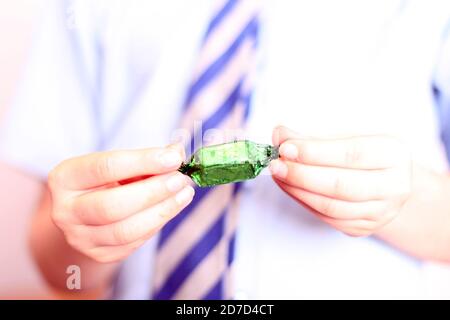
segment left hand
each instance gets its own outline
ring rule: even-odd
[[[285,127],[279,127],[274,130],[274,145],[280,145],[280,154],[281,158],[272,162],[270,167],[275,181],[286,193],[306,207],[320,219],[337,229],[351,236],[367,236],[376,232],[395,218],[400,212],[411,193],[412,177],[412,163],[410,154],[406,147],[397,139],[387,136],[358,136],[342,138],[331,138],[323,139],[303,137]]]

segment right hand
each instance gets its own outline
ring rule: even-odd
[[[52,220],[63,232],[68,243],[83,254],[98,262],[107,263],[119,261],[127,257],[158,231],[192,201],[194,190],[189,184],[189,178],[176,171],[184,158],[183,146],[174,145],[164,148],[154,148],[142,150],[105,152],[91,154],[67,160],[58,165],[49,175],[49,186],[53,201]]]

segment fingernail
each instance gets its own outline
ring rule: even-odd
[[[285,143],[280,146],[280,154],[284,157],[290,160],[297,160],[298,158],[298,149],[294,144],[290,143]]]
[[[179,205],[183,205],[190,201],[191,200],[193,196],[195,191],[194,190],[191,186],[187,186],[182,190],[175,196],[175,200]]]
[[[273,161],[272,161],[269,167],[270,170],[272,174],[273,175],[280,178],[284,178],[287,176],[287,172],[288,170],[287,165],[280,160],[275,160]]]
[[[182,156],[183,158],[185,155],[185,143],[182,143],[182,141],[178,141],[180,142],[175,142],[167,146],[167,148],[169,148],[173,150],[178,151]]]
[[[160,157],[160,162],[163,166],[168,168],[173,167],[177,165],[180,165],[182,161],[181,157],[179,153],[173,150],[167,150],[169,151],[165,151]]]
[[[179,174],[177,174],[171,177],[166,181],[166,185],[168,190],[173,193],[179,191],[186,185],[186,181],[185,177]]]

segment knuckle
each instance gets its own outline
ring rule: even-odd
[[[364,155],[363,148],[360,142],[353,142],[347,150],[346,149],[345,156],[345,165],[348,166],[352,166],[356,165],[361,162],[362,159]]]
[[[63,229],[66,223],[66,215],[64,211],[60,210],[52,210],[51,214],[51,218],[54,224],[58,227],[62,229]]]
[[[65,238],[67,243],[73,248],[80,252],[83,252],[84,254],[84,248],[83,244],[77,236],[72,234],[66,233],[65,234]]]
[[[167,200],[166,204],[163,209],[158,212],[159,216],[162,220],[169,220],[171,219],[180,212],[185,206],[181,204],[174,199],[172,199],[168,201]]]
[[[103,197],[100,198],[96,200],[94,207],[95,207],[95,214],[101,222],[107,224],[115,221],[115,214],[116,212],[120,212],[122,208],[121,201],[118,199],[109,198],[107,199]]]
[[[377,207],[372,208],[363,213],[364,216],[366,220],[374,222],[379,221],[381,217],[385,215],[389,208],[389,205],[386,203],[382,203],[384,204],[377,205]]]
[[[113,238],[117,246],[118,245],[124,245],[129,243],[132,242],[134,233],[131,228],[128,224],[120,223],[115,225],[112,232],[113,232]]]
[[[48,175],[47,181],[50,191],[53,192],[60,187],[62,179],[61,178],[61,170],[59,165],[58,167],[54,168]]]
[[[348,194],[348,187],[345,181],[342,177],[337,177],[334,182],[333,190],[335,195],[339,197],[346,197]]]
[[[175,202],[171,202],[171,203],[166,205],[164,209],[158,212],[158,216],[162,219],[165,220],[169,218],[174,209],[173,209],[175,206]]]
[[[398,212],[398,211],[393,208],[390,208],[386,210],[379,222],[380,226],[385,225],[391,221],[397,216]]]
[[[321,209],[322,214],[326,215],[327,216],[334,216],[336,213],[336,204],[334,200],[330,198],[325,198],[323,201],[323,203]]]
[[[54,201],[51,211],[50,215],[51,219],[55,225],[62,229],[64,229],[67,224],[68,224],[70,220],[69,216],[72,214],[70,214],[72,207],[71,209],[72,204],[67,204],[62,201],[62,203],[56,204],[56,201]]]
[[[78,221],[84,222],[88,222],[86,218],[90,216],[92,208],[91,206],[86,205],[84,201],[74,201],[71,205],[69,210],[73,213],[77,220]]]
[[[92,169],[95,176],[97,176],[101,179],[105,179],[109,177],[114,175],[115,166],[114,165],[114,161],[111,156],[103,155],[99,160],[95,162]]]
[[[349,229],[341,231],[348,236],[355,238],[364,237],[370,235],[370,232],[366,230],[356,229]]]
[[[103,224],[107,224],[111,223],[115,221],[114,217],[116,212],[120,209],[120,199],[108,198],[103,196],[97,195],[88,195],[85,199],[75,202],[72,206],[72,210],[78,219],[85,223]]]
[[[314,157],[313,156],[310,145],[307,143],[302,143],[299,149],[300,150],[301,150],[300,154],[301,160],[307,163],[310,162],[311,162],[315,159],[311,159]]]

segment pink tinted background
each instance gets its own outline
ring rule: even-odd
[[[50,294],[32,261],[27,241],[28,228],[31,214],[36,201],[39,196],[37,184],[27,177],[0,164],[0,181],[10,183],[0,183],[0,298],[21,298],[50,297]],[[0,0],[0,121],[2,120],[4,112],[10,103],[24,66],[31,42],[32,31],[46,1],[38,0]],[[18,202],[22,205],[17,207]]]

